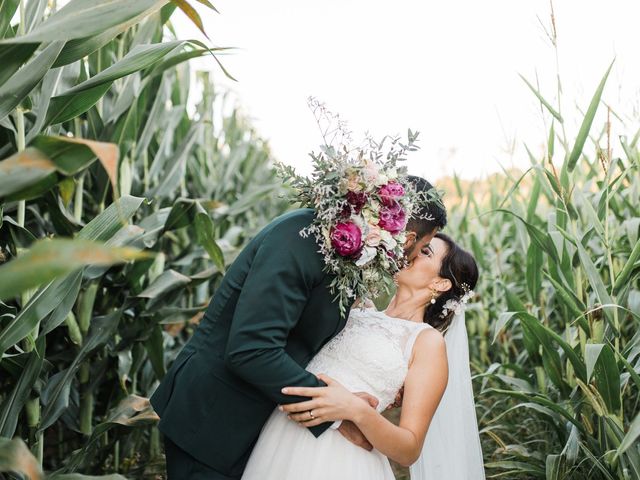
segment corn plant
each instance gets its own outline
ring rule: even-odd
[[[256,230],[287,207],[278,194],[281,187],[272,170],[269,149],[224,93],[214,91],[211,73],[191,73],[188,60],[206,54],[214,63],[226,50],[175,38],[170,19],[179,7],[202,29],[202,24],[192,7],[185,1],[108,1],[71,0],[58,10],[55,3],[35,0],[28,2],[11,1],[0,3],[0,159],[0,389],[0,472],[21,472],[37,479],[46,470],[51,478],[80,478],[74,472],[97,474],[113,472],[136,477],[153,476],[162,469],[157,418],[146,400],[198,320],[227,265]],[[191,89],[193,77],[203,95],[199,103]]]
[[[481,266],[480,302],[468,314],[473,368],[477,375],[476,395],[487,470],[492,477],[558,479],[571,478],[640,479],[640,394],[640,241],[640,158],[638,150],[638,126],[633,127],[632,136],[618,138],[623,157],[612,157],[609,119],[616,113],[608,107],[606,125],[594,133],[593,123],[607,79],[609,67],[585,112],[577,138],[570,142],[565,133],[560,107],[554,107],[527,81],[550,119],[546,154],[542,159],[529,152],[531,166],[523,176],[508,171],[479,184],[465,185],[457,177],[452,184],[460,202],[452,209],[452,229],[472,249]],[[485,195],[465,196],[464,191],[489,192]]]

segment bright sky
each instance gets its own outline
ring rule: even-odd
[[[221,58],[239,83],[228,82],[209,59],[198,59],[193,68],[214,70],[217,83],[230,86],[237,94],[238,101],[261,135],[268,139],[276,158],[295,166],[302,173],[309,173],[309,151],[316,150],[321,138],[305,99],[312,94],[349,122],[357,140],[367,130],[376,136],[406,132],[407,128],[420,131],[421,150],[410,157],[409,171],[432,180],[455,172],[466,178],[480,177],[504,167],[529,166],[523,143],[538,153],[547,135],[538,102],[517,74],[521,73],[534,84],[537,76],[546,99],[556,105],[556,55],[544,29],[551,31],[550,2],[543,0],[448,0],[443,2],[398,0],[391,2],[352,0],[299,1],[291,0],[215,0],[220,15],[199,7],[207,31],[215,45],[240,47],[235,55]],[[576,134],[581,120],[574,105],[585,111],[600,79],[615,56],[616,60],[603,99],[627,121],[626,129],[616,120],[612,133],[633,135],[637,127],[640,85],[640,31],[638,24],[640,5],[636,0],[555,0],[554,5],[558,37],[560,71],[564,86],[563,110],[570,139]],[[175,21],[180,38],[200,38],[195,27],[182,14]],[[600,128],[605,117],[603,108],[595,126]]]

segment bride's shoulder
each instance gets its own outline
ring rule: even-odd
[[[419,332],[413,345],[412,360],[418,358],[425,359],[425,361],[431,361],[436,357],[442,357],[446,358],[446,344],[442,333],[433,327],[427,326]]]

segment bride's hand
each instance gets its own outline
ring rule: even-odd
[[[337,381],[324,374],[318,374],[317,378],[327,383],[327,387],[287,387],[282,390],[284,394],[310,397],[311,400],[296,403],[281,405],[280,410],[288,413],[289,418],[297,422],[304,427],[312,427],[328,421],[343,420],[354,420],[358,418],[363,410],[373,408],[378,402],[376,398],[364,392],[352,393]]]

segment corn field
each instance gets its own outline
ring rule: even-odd
[[[187,0],[69,1],[59,8],[54,1],[0,0],[0,379],[0,479],[164,478],[164,461],[156,417],[147,400],[196,325],[225,270],[245,244],[267,222],[288,208],[267,146],[226,93],[215,90],[212,73],[191,72],[188,60],[205,55],[217,66],[216,74],[228,75],[222,61],[229,50],[177,38],[170,19],[179,8],[202,30],[202,21]],[[629,135],[612,138],[610,125],[617,112],[602,101],[610,68],[584,111],[576,138],[567,136],[560,95],[553,101],[529,82],[523,83],[540,103],[547,130],[544,153],[529,152],[530,168],[525,172],[506,171],[485,181],[471,182],[455,178],[441,184],[450,216],[449,233],[474,253],[482,271],[478,294],[467,315],[477,411],[488,477],[511,479],[640,479],[640,123],[624,122]]]
[[[471,249],[482,267],[479,301],[468,316],[478,415],[488,473],[497,478],[564,478],[640,479],[640,322],[640,158],[637,144],[640,132],[636,121],[630,137],[611,138],[611,118],[617,114],[608,107],[605,124],[598,128],[592,125],[608,75],[607,71],[584,115],[576,140],[566,138],[562,115],[530,84],[550,122],[546,152],[540,159],[530,152],[531,169],[517,177],[508,172],[476,185],[452,181],[452,194],[460,199],[452,210],[453,230]],[[611,156],[614,140],[624,157]]]
[[[199,319],[218,280],[248,238],[288,205],[278,195],[281,186],[271,169],[269,149],[225,94],[214,91],[211,74],[198,72],[196,87],[203,92],[195,112],[188,111],[192,76],[187,60],[207,54],[214,63],[226,51],[175,38],[170,19],[177,7],[186,11],[198,26],[199,19],[186,1],[104,1],[95,12],[95,1],[75,0],[58,9],[44,1],[2,2],[0,55],[2,67],[0,93],[0,243],[5,263],[0,268],[0,472],[25,472],[38,479],[43,469],[52,478],[79,478],[68,474],[115,472],[135,478],[153,478],[163,468],[159,435],[147,399]],[[20,23],[9,24],[17,9]]]

